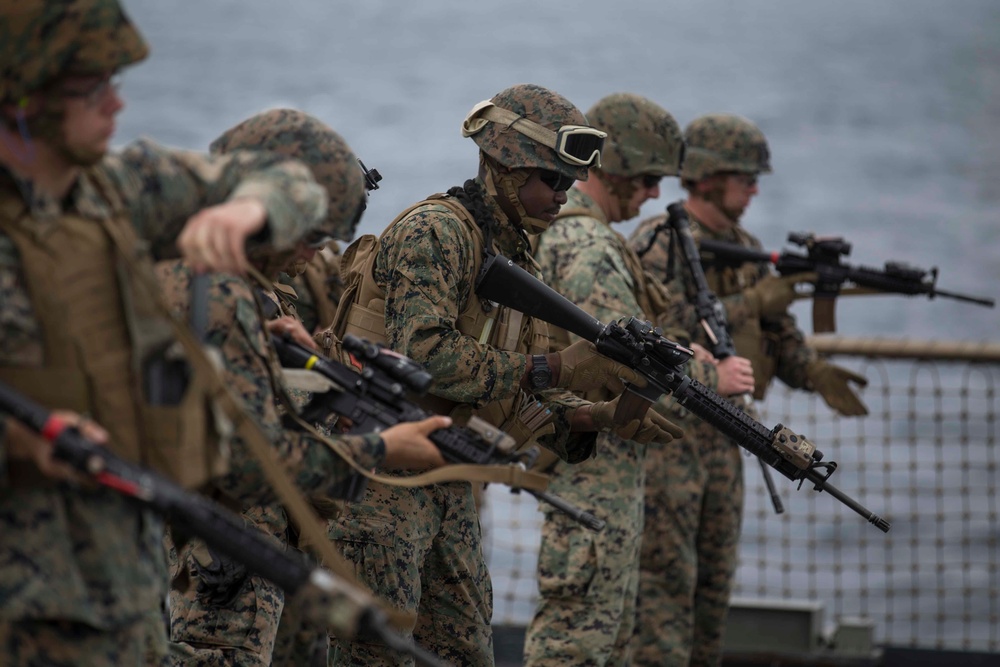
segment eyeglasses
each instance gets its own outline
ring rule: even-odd
[[[572,186],[576,179],[564,175],[555,171],[543,169],[539,169],[539,180],[555,192],[563,192],[567,190]]]
[[[70,76],[65,78],[58,89],[61,95],[68,98],[82,99],[88,107],[96,107],[106,100],[108,95],[117,93],[120,89],[122,80],[120,74],[114,74],[99,77],[93,76]]]
[[[480,132],[490,121],[509,127],[543,145],[553,149],[562,161],[576,166],[601,167],[600,156],[607,134],[593,127],[577,125],[563,125],[556,131],[551,130],[511,111],[497,107],[488,100],[476,104],[463,123],[462,133],[465,138]]]
[[[643,188],[650,189],[660,186],[659,185],[662,180],[663,176],[656,174],[642,174],[636,178],[641,180]]]

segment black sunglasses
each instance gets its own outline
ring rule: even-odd
[[[547,186],[555,192],[562,192],[567,190],[572,186],[576,179],[564,175],[558,172],[544,169],[539,169],[539,179]]]
[[[641,179],[642,185],[645,189],[651,189],[658,186],[662,180],[663,176],[655,174],[643,174],[638,177]]]

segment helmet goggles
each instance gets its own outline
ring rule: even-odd
[[[494,122],[513,129],[542,145],[553,149],[562,161],[575,166],[600,167],[600,156],[607,134],[593,127],[577,125],[565,125],[554,131],[509,110],[495,106],[491,101],[487,100],[476,104],[463,123],[462,131],[463,137],[470,137],[483,129],[488,122]]]

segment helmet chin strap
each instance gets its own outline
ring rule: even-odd
[[[480,162],[485,167],[486,176],[484,180],[488,194],[498,199],[502,196],[516,211],[517,219],[512,221],[519,225],[529,233],[538,234],[546,230],[549,226],[549,222],[528,215],[519,197],[518,192],[531,176],[530,170],[512,170],[506,173],[502,173],[497,169],[493,159],[480,151]],[[502,191],[502,195],[497,193]]]

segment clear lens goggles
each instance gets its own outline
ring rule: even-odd
[[[554,150],[562,161],[575,166],[601,167],[600,156],[607,134],[590,126],[568,125],[560,127],[558,131],[551,130],[511,111],[497,107],[489,100],[478,103],[463,122],[462,135],[469,138],[483,129],[489,121],[511,128],[541,144]]]

